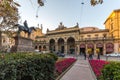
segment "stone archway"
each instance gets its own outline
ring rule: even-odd
[[[64,53],[64,49],[65,51],[64,46],[64,39],[60,38],[58,40],[58,50],[62,53]]]
[[[83,55],[86,51],[86,45],[83,43],[81,43],[80,46],[80,55]]]
[[[39,50],[41,53],[42,49],[42,46],[39,46]]]
[[[88,43],[87,46],[87,50],[88,48],[87,52],[90,52],[94,54],[94,44],[92,43]]]
[[[114,52],[114,44],[110,42],[108,43],[106,43],[106,54],[108,54]]]
[[[52,52],[56,51],[55,50],[55,40],[54,39],[50,39],[49,44],[49,50]]]
[[[37,45],[36,44],[35,49],[38,49]]]
[[[96,44],[96,53],[98,53],[98,52],[102,55],[103,55],[104,45],[103,44],[99,42],[99,43]]]
[[[46,51],[46,46],[44,44],[43,49],[43,51]]]
[[[69,54],[75,54],[75,39],[73,37],[69,37],[67,40],[67,49]]]

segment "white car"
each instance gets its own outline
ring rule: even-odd
[[[111,54],[106,54],[106,56],[107,56],[110,57],[108,56],[113,57],[111,56],[115,57],[120,56],[120,53],[109,53]]]
[[[40,51],[37,49],[33,51],[38,52]]]

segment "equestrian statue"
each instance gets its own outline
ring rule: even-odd
[[[20,32],[23,31],[26,33],[28,33],[28,37],[30,37],[30,33],[31,34],[33,30],[36,31],[35,27],[33,26],[29,28],[26,20],[25,20],[23,24],[24,24],[24,26],[19,24],[14,25],[18,27],[18,35],[20,35]]]

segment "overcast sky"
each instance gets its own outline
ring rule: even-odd
[[[94,7],[90,5],[90,1],[88,0],[45,0],[45,5],[44,7],[40,7],[38,11],[37,10],[38,7],[37,0],[16,0],[20,3],[21,7],[20,6],[19,11],[21,18],[19,21],[20,24],[23,24],[24,20],[27,20],[29,26],[37,26],[37,24],[43,24],[43,33],[46,33],[46,29],[49,28],[49,30],[53,30],[58,27],[59,23],[62,22],[67,27],[71,27],[75,25],[78,21],[80,28],[82,27],[86,27],[91,26],[97,27],[101,29],[103,29],[105,28],[103,23],[113,10],[118,9],[120,9],[120,0],[104,0],[104,3],[102,5],[98,5],[94,6]],[[38,19],[36,16],[38,13]],[[83,2],[84,2],[84,4],[80,4]]]

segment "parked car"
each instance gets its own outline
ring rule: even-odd
[[[65,54],[58,51],[56,54],[60,57],[65,57]]]
[[[36,52],[39,52],[39,50],[37,49],[33,50]]]
[[[120,53],[113,52],[115,53],[106,54],[107,57],[113,57],[111,56],[116,57],[120,57]]]

